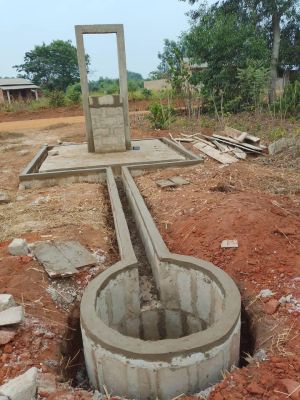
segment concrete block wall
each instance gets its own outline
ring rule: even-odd
[[[125,127],[123,105],[120,100],[120,96],[104,96],[102,97],[89,97],[89,103],[92,125],[95,150],[96,153],[121,152],[126,150],[125,131]]]

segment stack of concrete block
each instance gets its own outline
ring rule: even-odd
[[[92,122],[93,136],[94,140],[95,152],[98,153],[117,152],[126,151],[125,134],[125,129],[123,105],[119,96],[106,95],[108,96],[98,97],[99,96],[89,98],[89,104]]]

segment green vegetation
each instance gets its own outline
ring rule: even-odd
[[[236,112],[244,110],[257,110],[268,109],[268,104],[276,110],[283,106],[286,113],[296,113],[300,111],[295,105],[297,97],[298,86],[293,83],[293,89],[286,88],[282,99],[276,97],[276,85],[278,74],[292,69],[298,71],[298,82],[299,82],[300,54],[300,24],[299,1],[295,0],[229,0],[217,1],[209,7],[204,6],[203,1],[197,0],[182,0],[198,6],[190,13],[191,23],[190,29],[180,37],[177,42],[165,40],[163,50],[159,55],[161,62],[156,72],[152,73],[168,79],[175,91],[179,92],[193,105],[192,98],[198,97],[201,105],[201,111],[220,111],[222,115],[227,112]],[[280,105],[280,100],[285,104]]]
[[[22,73],[22,77],[27,78],[43,88],[43,89],[65,91],[68,86],[74,84],[79,81],[79,69],[77,59],[77,52],[76,47],[72,45],[71,41],[56,40],[47,45],[44,43],[30,51],[25,53],[24,62],[23,64],[15,66],[18,72]],[[87,54],[86,58],[87,68],[89,65],[89,57]]]
[[[169,105],[164,105],[161,103],[155,102],[150,105],[149,109],[150,113],[148,117],[152,127],[155,129],[167,129],[173,121],[174,119],[174,109]]]

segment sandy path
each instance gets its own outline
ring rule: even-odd
[[[62,124],[67,124],[84,123],[84,116],[74,116],[72,117],[65,117],[45,119],[28,120],[20,121],[6,122],[0,123],[0,132],[7,131],[20,131],[30,129],[44,129],[49,127],[53,125]]]

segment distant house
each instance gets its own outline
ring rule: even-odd
[[[167,90],[171,89],[171,84],[165,79],[161,79],[157,80],[150,80],[144,81],[144,88],[149,90],[158,91]]]
[[[33,99],[38,99],[38,91],[39,87],[35,85],[30,81],[26,79],[20,78],[0,78],[0,103],[6,102],[11,103],[11,101],[21,101]]]

